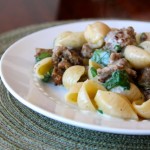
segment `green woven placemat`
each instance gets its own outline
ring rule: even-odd
[[[107,149],[105,150],[114,149],[128,149],[126,150],[135,149],[143,150],[146,149],[150,149],[150,136],[139,136],[121,135],[98,132],[84,129],[65,124],[51,119],[37,113],[28,108],[22,104],[11,95],[4,86],[0,79],[0,150],[10,149],[11,150],[18,149],[22,149],[26,150],[30,149],[35,150],[47,150],[52,149],[57,150],[62,150],[66,149],[75,150],[81,149],[85,150],[90,149],[88,150]],[[45,28],[68,22],[55,22],[53,23],[46,23],[38,25],[34,25],[23,28],[20,28],[10,32],[5,33],[0,35],[0,56],[4,52],[7,47],[20,38],[32,32]]]

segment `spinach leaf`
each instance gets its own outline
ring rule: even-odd
[[[105,67],[106,66],[108,65],[110,56],[110,52],[105,50],[100,49],[96,49],[94,52],[92,58],[91,56],[91,60]]]
[[[97,74],[97,70],[93,67],[91,67],[90,70],[93,77],[95,77]]]
[[[122,48],[121,47],[120,45],[115,45],[114,49],[115,49],[116,52],[120,52]]]
[[[124,70],[118,70],[114,72],[113,72],[111,77],[107,80],[106,80],[105,84],[104,82],[103,84],[107,90],[111,90],[113,88],[118,86],[122,86],[124,90],[130,89],[130,84],[128,75],[126,71]]]
[[[100,109],[98,109],[98,112],[102,114],[103,114],[103,111]]]
[[[35,57],[36,61],[37,62],[47,57],[51,57],[51,54],[48,52],[43,52],[41,53]]]
[[[43,76],[45,77],[41,80],[44,82],[49,82],[50,79],[52,74],[53,68],[52,68]]]

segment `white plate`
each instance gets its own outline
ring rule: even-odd
[[[125,120],[113,118],[95,113],[89,112],[84,112],[79,110],[78,108],[66,103],[64,99],[64,95],[66,91],[63,87],[55,86],[51,84],[45,84],[39,81],[34,77],[33,72],[33,67],[35,62],[34,57],[35,52],[35,48],[52,48],[55,37],[60,33],[64,31],[83,31],[88,24],[95,22],[94,21],[89,21],[73,23],[59,26],[53,27],[39,31],[23,38],[10,46],[2,57],[1,62],[1,78],[6,87],[12,95],[18,99],[22,103],[37,112],[54,119],[65,123],[84,128],[94,130],[106,132],[125,134],[129,134],[150,135],[150,121],[144,120],[143,121]],[[146,22],[131,21],[107,20],[101,20],[105,23],[112,27],[116,27],[120,28],[129,26],[133,26],[136,32],[140,32],[149,31],[150,23]]]

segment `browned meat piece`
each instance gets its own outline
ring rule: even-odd
[[[135,33],[133,27],[129,27],[127,28],[117,29],[110,31],[107,35],[105,39],[105,44],[106,42],[104,49],[108,49],[114,51],[116,51],[115,48],[116,45],[120,46],[120,48],[122,48],[128,45],[136,45],[136,40]]]
[[[70,64],[67,60],[63,59],[58,63],[58,68],[62,69],[66,69],[65,70],[71,66],[71,62]]]
[[[139,74],[138,79],[138,84],[144,89],[150,89],[150,67],[145,67],[147,68],[142,69]]]
[[[143,90],[143,93],[145,97],[145,100],[149,100],[150,98],[150,89],[148,90]]]
[[[123,70],[124,68],[124,66],[126,62],[125,63],[124,59],[119,59],[118,61],[113,64],[113,63],[109,65],[108,66],[101,69],[97,69],[98,79],[100,82],[105,82],[105,80],[107,80],[111,75],[114,71],[119,70]]]
[[[37,56],[44,52],[47,52],[51,54],[52,56],[52,49],[48,49],[40,48],[36,48],[36,55],[34,56]]]
[[[73,50],[70,50],[70,55],[69,53],[68,57],[65,58],[73,65],[82,65],[83,64],[83,60],[79,53]]]
[[[60,47],[56,47],[53,51],[53,55],[52,56],[54,64],[54,65],[58,65],[59,61],[60,63],[62,59],[64,59],[69,62],[73,65],[78,65],[83,63],[81,56],[79,56],[78,52],[77,52],[74,50],[70,50],[67,48],[63,46],[58,46]]]
[[[138,79],[138,83],[141,89],[142,90],[145,97],[145,101],[146,100],[150,99],[150,67],[145,67],[147,68],[142,69],[139,74]]]
[[[52,56],[54,67],[52,74],[52,78],[53,78],[55,84],[57,85],[62,84],[62,77],[65,70],[71,66],[76,65],[81,65],[83,64],[83,60],[82,59],[80,55],[79,57],[79,52],[74,50],[70,50],[67,48],[63,46],[59,46],[61,47],[57,47],[53,49],[53,54]]]
[[[52,73],[52,77],[53,79],[55,84],[58,85],[62,84],[62,78],[64,71],[63,70],[56,67],[55,66]]]
[[[119,70],[126,70],[129,75],[135,77],[136,77],[136,71],[132,70],[129,65],[128,61],[124,58],[121,58],[121,55],[117,53],[112,53],[110,57],[111,59],[111,63],[107,66],[101,69],[97,69],[98,79],[101,82],[105,82],[111,75],[114,71]]]
[[[62,47],[57,47],[53,49],[53,56],[52,54],[53,63],[54,65],[58,65],[58,64],[61,60],[62,59],[62,55],[64,55],[64,56],[68,54],[64,54],[68,52],[70,53],[66,47],[60,46]]]
[[[122,54],[120,53],[111,53],[110,58],[110,63],[112,63],[117,60],[119,60],[122,56]]]
[[[81,55],[85,58],[91,58],[93,53],[93,49],[87,44],[89,43],[87,43],[83,45],[81,51]]]

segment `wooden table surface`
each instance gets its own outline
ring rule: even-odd
[[[150,0],[0,0],[0,33],[2,33],[10,30],[29,25],[34,24],[56,21],[61,20],[79,19],[92,18],[104,18],[108,19],[112,18],[117,19],[129,19],[146,21],[150,21]]]

